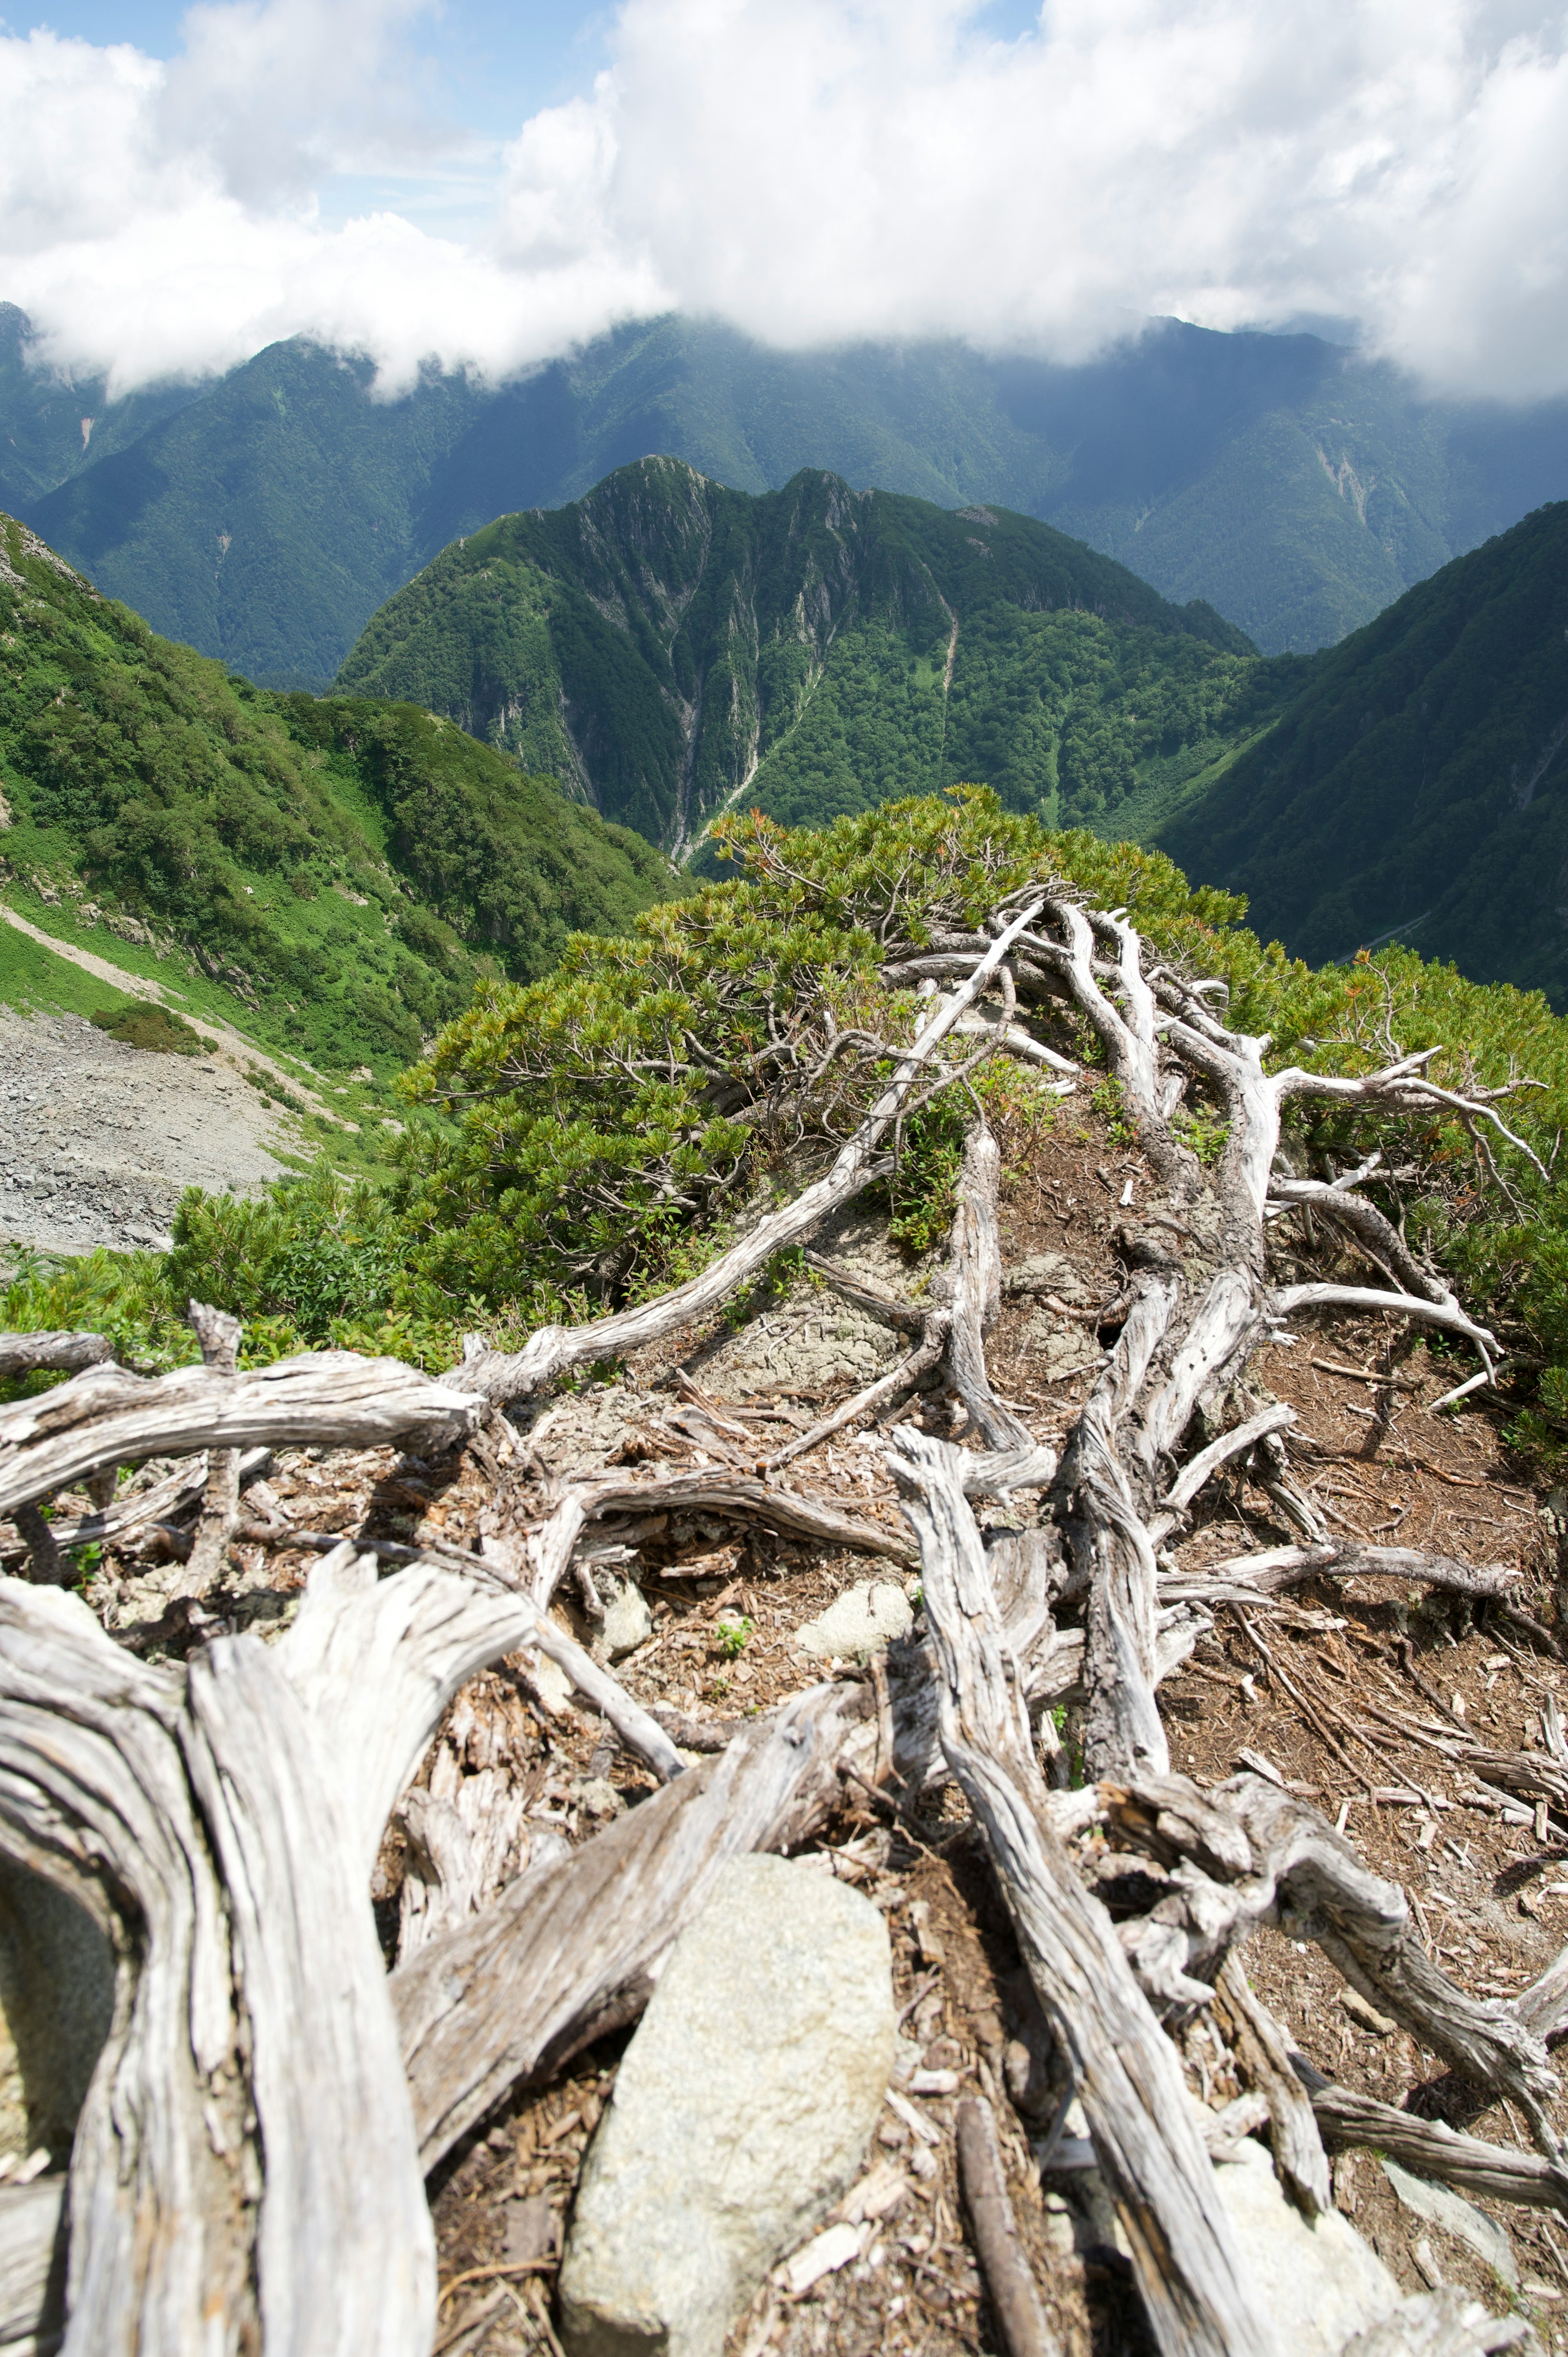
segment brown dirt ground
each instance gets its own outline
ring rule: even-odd
[[[1176,1765],[1207,1784],[1234,1773],[1244,1747],[1346,1826],[1369,1865],[1409,1891],[1431,1951],[1468,1990],[1501,1996],[1523,1986],[1568,1940],[1568,1833],[1543,1815],[1521,1827],[1476,1804],[1459,1751],[1466,1728],[1503,1749],[1540,1745],[1542,1709],[1568,1675],[1545,1645],[1491,1609],[1383,1581],[1308,1587],[1274,1610],[1221,1609],[1190,1662],[1160,1690]],[[1032,2027],[1033,1997],[978,1838],[950,1794],[914,1836],[870,1806],[849,1808],[812,1847],[886,1912],[904,2027],[922,2061],[996,2104],[1019,2219],[1068,2357],[1142,2357],[1147,2338],[1108,2214],[1081,2177],[1040,2181],[1007,2091],[1006,2046]],[[1558,1559],[1553,1527],[1485,1408],[1433,1417],[1423,1406],[1469,1370],[1383,1321],[1338,1319],[1260,1354],[1250,1381],[1298,1408],[1292,1466],[1337,1530],[1523,1569],[1520,1605],[1555,1624]],[[431,2184],[444,2286],[438,2347],[447,2353],[554,2349],[548,2288],[583,2155],[626,2039],[580,2056],[570,2076],[505,2106],[445,2163]],[[654,1636],[618,1669],[633,1694],[700,1718],[749,1715],[825,1674],[791,1646],[792,1631],[855,1579],[904,1575],[877,1558],[827,1554],[688,1516],[643,1552]],[[954,2095],[917,2099],[938,2135],[934,2170],[919,2174],[909,2129],[889,2110],[878,2135],[886,2154],[908,2165],[908,2192],[854,2263],[794,2302],[769,2287],[731,2336],[731,2357],[865,2357],[875,2349],[940,2357],[1000,2348],[970,2244],[953,2163]],[[1094,1311],[1119,1290],[1113,1230],[1151,1197],[1145,1168],[1071,1103],[1003,1196],[1004,1265],[1052,1251],[1071,1259],[1089,1305],[1062,1320],[1082,1333],[1081,1372],[1053,1383],[1041,1377],[1037,1300],[1006,1300],[990,1345],[993,1378],[1045,1437],[1058,1438],[1087,1394],[1100,1350]],[[1248,1975],[1304,2054],[1339,2082],[1498,2142],[1529,2147],[1523,2123],[1399,2033],[1375,2036],[1342,2007],[1339,1978],[1321,1953],[1265,1931],[1248,1948]],[[284,1455],[270,1477],[278,1509],[309,1529],[469,1541],[492,1512],[490,1476],[473,1450],[438,1464],[379,1452]],[[587,1781],[607,1776],[629,1806],[653,1788],[639,1764],[599,1740],[600,1723],[572,1709],[551,1716],[515,1662],[477,1682],[478,1717],[504,1711],[513,1774],[527,1781],[532,1812],[578,1841],[595,1830]],[[285,1619],[313,1558],[303,1551],[242,1546],[232,1586],[201,1609],[166,1610],[156,1574],[110,1561],[93,1594],[109,1625],[144,1652],[181,1652],[218,1620],[263,1628]],[[1336,2163],[1336,2199],[1409,2290],[1441,2277],[1504,2308],[1509,2297],[1468,2247],[1401,2208],[1374,2155]],[[1568,2345],[1568,2222],[1492,2205],[1513,2244],[1527,2309],[1550,2348]],[[1201,1498],[1176,1559],[1194,1567],[1284,1539],[1267,1497],[1226,1476]],[[843,1436],[789,1469],[797,1486],[897,1527],[898,1512],[877,1451]],[[707,1333],[693,1332],[627,1371],[638,1389],[677,1405],[676,1369],[700,1361]],[[382,1853],[377,1903],[390,1953],[403,1857],[395,1826]],[[755,1625],[738,1662],[725,1657],[714,1621],[722,1609],[744,1611]],[[699,1442],[664,1425],[652,1451],[663,1462],[712,1461]],[[774,1411],[802,1423],[823,1404],[782,1395]],[[763,1421],[750,1394],[760,1457],[789,1426]],[[1204,2093],[1201,2049],[1188,2041],[1190,2083]],[[941,1431],[954,1426],[934,1403],[918,1412]],[[1415,1796],[1398,1806],[1368,1796],[1396,1787]]]

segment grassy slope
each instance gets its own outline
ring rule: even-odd
[[[0,312],[0,506],[14,440],[28,447],[9,495],[47,539],[161,629],[267,683],[324,683],[378,605],[450,541],[505,512],[577,499],[617,466],[666,449],[730,487],[760,493],[811,466],[951,507],[988,500],[1047,519],[1116,556],[1174,599],[1208,598],[1270,651],[1316,647],[1364,622],[1411,583],[1568,485],[1563,404],[1516,415],[1422,404],[1394,372],[1310,337],[1223,336],[1168,321],[1133,345],[1078,370],[983,357],[952,343],[791,354],[771,351],[718,326],[670,317],[630,324],[518,384],[489,390],[432,376],[404,400],[371,398],[363,370],[297,343],[275,346],[200,393],[158,388],[102,412],[85,464],[76,412],[101,398],[29,376]]]
[[[1401,931],[1426,954],[1454,959],[1467,973],[1545,990],[1558,1006],[1568,1003],[1568,502],[1547,507],[1412,591],[1372,624],[1316,661],[1275,728],[1235,759],[1209,794],[1158,832],[1157,840],[1194,877],[1247,893],[1254,925],[1314,961],[1348,955],[1359,946]]]
[[[377,615],[342,671],[347,688],[424,702],[570,787],[584,784],[603,810],[667,845],[739,798],[793,823],[817,823],[902,793],[983,776],[1013,808],[1099,824],[1159,770],[1173,787],[1203,762],[1273,682],[1240,635],[1201,604],[1176,609],[1125,569],[1031,519],[988,508],[948,513],[917,499],[859,493],[823,471],[804,471],[781,491],[754,498],[707,481],[676,460],[627,467],[567,509],[510,516],[450,549]]]
[[[571,928],[620,927],[669,888],[657,856],[430,715],[402,706],[256,694],[229,681],[220,666],[154,636],[135,616],[102,599],[6,518],[0,522],[0,787],[9,810],[3,848],[10,898],[38,923],[164,985],[180,1012],[220,1014],[266,1044],[337,1070],[362,1064],[389,1074],[465,1002],[478,974],[536,976],[554,961]]]

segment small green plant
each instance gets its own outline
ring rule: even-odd
[[[158,1002],[140,1001],[119,1008],[101,1010],[90,1016],[92,1025],[109,1037],[135,1049],[154,1052],[170,1052],[189,1056],[211,1049],[213,1043],[203,1039],[191,1026]]]
[[[1115,1146],[1127,1146],[1136,1142],[1136,1126],[1127,1111],[1121,1083],[1114,1076],[1109,1076],[1095,1087],[1090,1098],[1090,1107],[1104,1122],[1109,1140]]]
[[[748,1616],[725,1614],[715,1623],[715,1634],[718,1649],[726,1659],[733,1661],[740,1658],[754,1631],[754,1620]]]

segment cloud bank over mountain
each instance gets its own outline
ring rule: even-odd
[[[371,354],[394,390],[427,358],[504,377],[630,317],[671,307],[717,315],[776,344],[945,335],[1077,361],[1165,313],[1222,328],[1324,313],[1357,321],[1369,342],[1444,393],[1523,399],[1568,392],[1568,17],[1506,0],[1049,0],[1034,31],[999,41],[966,0],[625,0],[609,33],[610,64],[584,95],[533,115],[499,154],[440,113],[437,27],[424,0],[206,0],[186,17],[184,53],[170,62],[46,33],[0,36],[0,295],[28,310],[59,365],[113,368],[116,386],[225,367],[290,333]],[[436,235],[412,204],[334,220],[320,199],[349,175],[395,175],[403,189],[468,175],[484,192],[468,235]]]

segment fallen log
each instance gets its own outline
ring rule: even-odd
[[[1334,2151],[1371,2147],[1419,2175],[1444,2182],[1479,2198],[1555,2211],[1568,2218],[1568,2171],[1558,2160],[1499,2147],[1456,2132],[1441,2122],[1429,2121],[1330,2082],[1297,2053],[1290,2058],[1326,2144]]]
[[[91,1332],[44,1330],[34,1332],[0,1332],[0,1379],[9,1379],[36,1371],[80,1371],[113,1359],[113,1344],[106,1336]]]
[[[1035,2280],[1024,2253],[1005,2180],[994,2116],[988,2102],[968,2097],[958,2105],[957,2147],[961,2184],[986,2285],[1009,2357],[1060,2357],[1060,2345],[1049,2332]]]
[[[80,1483],[104,1468],[209,1449],[292,1445],[371,1448],[415,1438],[430,1451],[447,1448],[473,1434],[488,1415],[484,1403],[452,1384],[425,1377],[397,1361],[328,1350],[292,1359],[237,1376],[194,1365],[149,1380],[112,1365],[95,1367],[40,1396],[0,1407],[0,1515]]]
[[[941,1737],[944,1751],[984,1834],[1035,1987],[1069,2063],[1097,2155],[1132,2251],[1134,2275],[1157,2341],[1169,2357],[1262,2356],[1278,2347],[1264,2301],[1245,2273],[1174,2053],[1139,1986],[1105,1910],[1085,1891],[1052,1821],[1046,1790],[1033,1754],[1015,1666],[1006,1648],[976,1525],[947,1446],[903,1428],[894,1437],[888,1454],[920,1545],[924,1594],[940,1663]]]

